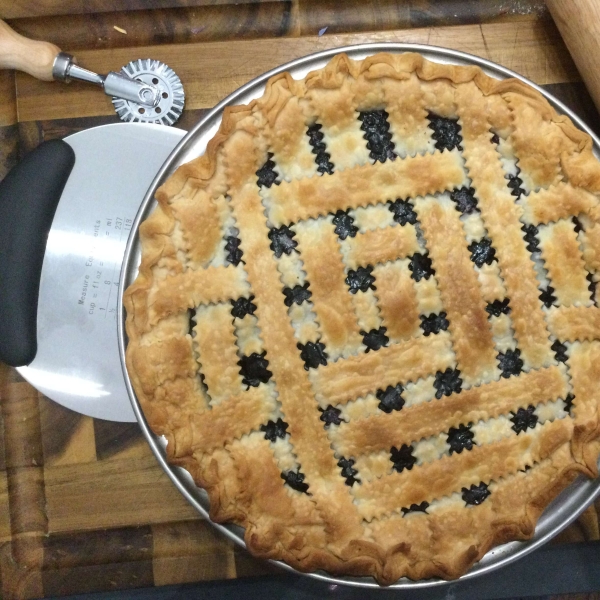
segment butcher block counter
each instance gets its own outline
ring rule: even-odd
[[[217,532],[183,498],[158,465],[136,424],[112,423],[79,415],[50,401],[25,382],[14,369],[0,364],[0,598],[12,600],[212,581],[276,578],[281,584],[298,579],[265,562],[253,558]],[[598,116],[544,3],[538,0],[371,1],[245,0],[154,0],[150,11],[143,0],[76,0],[52,1],[0,0],[0,16],[22,35],[52,42],[78,58],[79,64],[100,73],[117,70],[132,59],[150,57],[166,62],[181,78],[186,94],[186,109],[177,126],[187,130],[225,96],[254,77],[289,60],[323,49],[365,42],[411,42],[443,46],[478,55],[516,71],[554,93],[593,127],[598,126]],[[0,178],[26,153],[42,141],[65,136],[85,128],[118,121],[109,98],[90,85],[40,82],[25,74],[0,71]],[[593,506],[552,543],[575,549],[595,548],[590,542],[598,539],[598,515]]]

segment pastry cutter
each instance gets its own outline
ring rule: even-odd
[[[45,141],[28,155],[0,183],[0,361],[15,367],[24,378],[47,397],[75,411],[97,418],[116,421],[135,421],[120,365],[116,324],[119,277],[128,235],[140,204],[153,178],[186,132],[162,125],[179,115],[183,106],[183,89],[172,71],[157,61],[135,61],[123,69],[130,74],[111,73],[105,78],[79,68],[52,45],[21,38],[0,21],[0,67],[21,69],[49,81],[57,71],[69,77],[86,73],[109,94],[122,96],[112,100],[121,118],[139,122],[114,123],[84,130],[60,140]]]
[[[39,79],[48,81],[55,80],[67,82],[74,80],[91,83],[101,87],[107,95],[112,96],[112,102],[118,116],[124,121],[173,125],[182,113],[184,105],[184,91],[180,79],[172,69],[160,61],[151,59],[142,59],[131,61],[118,72],[110,72],[104,76],[79,66],[73,56],[62,51],[56,46],[47,42],[31,40],[19,35],[0,19],[0,68],[9,68],[23,71]]]

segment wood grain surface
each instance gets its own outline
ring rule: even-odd
[[[272,565],[254,559],[219,534],[190,507],[156,463],[136,424],[110,423],[79,415],[48,400],[26,383],[15,370],[0,364],[0,597],[7,600],[260,575],[275,571]],[[545,86],[591,123],[599,118],[542,0],[488,0],[475,3],[462,0],[439,3],[417,0],[406,2],[350,0],[346,2],[292,0],[234,3],[228,0],[153,0],[151,11],[143,0],[126,0],[115,13],[115,3],[104,0],[0,0],[0,15],[22,34],[48,40],[77,55],[80,65],[102,72],[117,69],[132,59],[150,56],[166,62],[181,76],[187,96],[186,110],[177,126],[189,129],[210,107],[248,80],[286,61],[318,50],[348,44],[381,41],[428,43],[467,51],[500,63]],[[26,153],[44,140],[61,137],[92,126],[118,121],[108,98],[94,88],[78,84],[43,83],[23,74],[0,72],[0,178]],[[598,514],[593,506],[556,540],[558,544],[598,538]]]

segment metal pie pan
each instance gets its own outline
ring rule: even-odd
[[[123,293],[136,277],[140,260],[139,225],[151,212],[155,205],[154,195],[157,188],[181,165],[203,154],[207,143],[217,133],[225,106],[245,104],[262,95],[268,78],[287,70],[296,79],[303,79],[308,72],[324,67],[334,55],[344,52],[353,59],[360,60],[380,52],[418,52],[431,61],[460,65],[478,65],[488,75],[498,79],[517,78],[540,92],[560,114],[565,114],[581,129],[587,132],[593,140],[595,157],[600,157],[600,141],[580,118],[553,96],[517,73],[482,58],[461,52],[427,45],[396,43],[375,43],[347,46],[323,51],[289,62],[258,77],[240,88],[222,101],[194,126],[175,148],[156,176],[143,200],[133,224],[124,257],[120,280],[118,308],[118,330],[119,352],[126,385],[135,413],[144,434],[158,461],[175,485],[193,506],[208,520],[209,501],[205,491],[197,487],[187,471],[169,464],[166,459],[165,440],[151,431],[145,419],[129,378],[125,364],[125,351],[127,342]],[[590,480],[581,476],[548,505],[538,522],[533,537],[526,541],[514,541],[493,548],[459,580],[468,580],[490,572],[510,563],[538,548],[574,521],[600,493],[600,479]],[[371,577],[333,576],[323,572],[314,572],[306,575],[331,584],[368,588],[381,588]],[[404,578],[388,588],[413,589],[447,585],[452,582],[440,579],[414,581]],[[232,524],[211,523],[223,534],[244,548],[243,528]],[[270,561],[285,569],[298,573],[282,561]]]

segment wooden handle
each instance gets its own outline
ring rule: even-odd
[[[53,80],[52,71],[53,63],[56,56],[60,51],[58,47],[48,42],[31,40],[20,35],[7,25],[4,21],[0,20],[0,69],[16,69],[27,73],[38,79],[49,81]]]
[[[600,110],[600,0],[546,0],[547,6],[578,69],[598,110]]]

